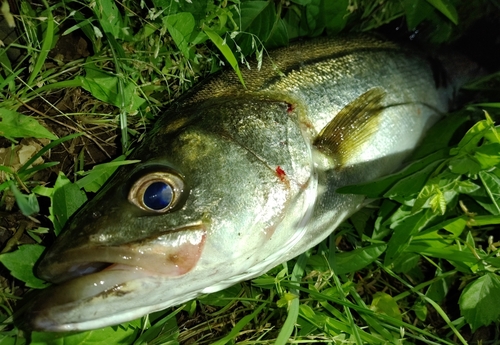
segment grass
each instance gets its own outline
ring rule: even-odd
[[[142,139],[146,126],[160,115],[165,106],[206,74],[218,70],[225,60],[236,73],[253,50],[258,58],[270,47],[283,45],[295,37],[354,31],[369,31],[388,24],[429,45],[437,46],[458,40],[485,13],[499,11],[498,2],[476,1],[473,6],[464,1],[438,0],[408,2],[345,0],[332,3],[317,0],[281,2],[247,1],[156,1],[148,2],[101,0],[88,3],[69,1],[19,2],[18,11],[12,8],[18,37],[0,50],[0,132],[3,136],[2,146],[10,149],[0,165],[0,226],[3,249],[0,259],[4,266],[0,283],[0,340],[9,344],[176,344],[207,343],[270,344],[301,343],[358,344],[500,344],[498,325],[500,310],[497,300],[500,293],[498,226],[500,219],[500,133],[492,119],[498,118],[498,73],[469,86],[466,94],[477,101],[447,118],[430,131],[422,146],[417,149],[407,168],[374,184],[344,188],[344,192],[367,194],[378,200],[352,217],[319,246],[259,277],[175,308],[155,313],[127,324],[76,334],[26,333],[11,323],[16,303],[29,288],[42,288],[43,282],[33,276],[32,268],[52,236],[60,232],[66,219],[106,180],[119,165],[132,163],[122,155],[109,162],[109,157],[128,152],[133,143]],[[17,152],[37,147],[31,138],[43,146],[33,157],[16,158]],[[18,48],[19,57],[11,61],[5,53]]]

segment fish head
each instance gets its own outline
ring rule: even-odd
[[[263,100],[232,101],[194,109],[182,110],[182,115],[171,121],[159,122],[150,135],[131,158],[142,159],[139,164],[121,167],[104,189],[75,215],[38,265],[38,276],[56,285],[43,293],[31,306],[28,318],[31,328],[54,331],[84,330],[124,322],[154,311],[184,302],[200,294],[219,290],[248,276],[251,270],[268,256],[259,249],[269,241],[308,178],[309,171],[305,140],[288,115],[289,108],[286,103]],[[275,135],[283,134],[295,147],[283,158],[273,151],[281,145]],[[296,178],[291,181],[284,177],[294,171]]]

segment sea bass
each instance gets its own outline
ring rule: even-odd
[[[393,43],[368,36],[324,38],[302,42],[271,52],[258,71],[257,63],[243,73],[246,89],[232,71],[225,71],[197,86],[169,108],[130,158],[142,160],[139,164],[121,167],[100,192],[77,213],[38,265],[38,276],[56,285],[43,292],[28,309],[27,322],[32,329],[51,331],[87,330],[122,323],[155,311],[179,304],[262,274],[275,266],[300,254],[320,242],[363,204],[363,196],[335,193],[339,187],[373,180],[398,168],[420,140],[424,132],[446,112],[453,92],[453,82],[445,83],[446,69],[415,52],[404,49]]]

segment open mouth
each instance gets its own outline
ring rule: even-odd
[[[117,246],[83,246],[67,250],[63,252],[50,252],[42,261],[38,270],[39,276],[43,279],[55,283],[62,283],[83,276],[110,271],[125,271],[137,272],[138,275],[145,274],[174,277],[182,275],[188,272],[195,266],[199,259],[205,243],[206,233],[204,225],[196,225],[179,228],[159,236]]]
[[[43,291],[35,300],[30,309],[28,318],[33,329],[52,330],[67,330],[76,328],[64,328],[64,322],[60,321],[61,314],[71,314],[72,309],[78,309],[85,304],[91,305],[100,300],[121,297],[141,289],[141,284],[148,278],[158,279],[167,278],[175,278],[183,275],[195,267],[201,255],[206,239],[206,231],[203,225],[196,224],[195,226],[185,226],[156,237],[119,246],[99,246],[91,248],[87,245],[62,252],[49,253],[42,261],[39,270],[39,275],[46,280],[58,284]],[[96,315],[80,315],[75,318],[82,319],[92,318]],[[101,317],[106,317],[106,313],[111,311],[104,310]]]

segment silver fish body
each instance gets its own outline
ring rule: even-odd
[[[424,133],[447,109],[453,87],[437,88],[431,64],[420,55],[373,37],[360,36],[307,41],[271,52],[259,70],[243,70],[245,90],[232,71],[226,71],[198,86],[169,108],[131,158],[142,160],[139,164],[121,167],[100,193],[75,216],[40,263],[38,272],[41,277],[56,284],[34,302],[26,319],[33,329],[55,331],[85,330],[121,323],[149,313],[188,301],[200,295],[220,290],[237,282],[255,277],[316,245],[362,205],[363,196],[336,194],[338,187],[372,180],[397,169],[419,141]]]

